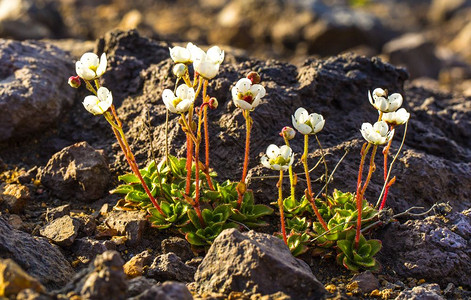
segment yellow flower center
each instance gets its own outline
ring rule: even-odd
[[[289,160],[284,159],[282,156],[279,156],[274,159],[270,159],[269,162],[272,165],[276,164],[279,165],[285,165],[289,163]]]
[[[184,100],[180,98],[178,96],[177,98],[173,99],[172,104],[174,107],[177,107],[178,104]]]

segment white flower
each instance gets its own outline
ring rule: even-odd
[[[190,42],[189,42],[186,47],[187,49],[190,53],[190,62],[192,62],[197,59],[204,55],[205,55],[205,53],[202,49]]]
[[[178,87],[176,91],[176,96],[171,89],[165,89],[162,94],[163,100],[167,109],[174,113],[184,113],[188,111],[193,103],[195,99],[195,93],[194,89],[189,87],[185,84],[183,84]]]
[[[372,125],[369,123],[363,123],[360,131],[362,135],[369,143],[377,145],[381,145],[387,143],[392,138],[394,134],[394,130],[390,131],[388,124],[384,121],[379,121]]]
[[[88,52],[88,53],[83,54],[79,61],[76,62],[76,72],[78,76],[86,80],[93,80],[99,77],[105,73],[107,65],[107,58],[104,52],[99,59],[95,53]]]
[[[251,111],[260,104],[261,100],[266,94],[266,90],[262,85],[258,84],[252,84],[251,79],[243,78],[238,81],[231,91],[234,104],[238,107],[242,109]]]
[[[388,113],[384,113],[382,117],[382,120],[390,124],[395,125],[400,125],[406,123],[409,119],[411,114],[407,112],[406,109],[402,108],[398,110],[397,111]]]
[[[322,130],[324,126],[325,121],[322,115],[315,113],[308,114],[307,110],[301,107],[294,112],[296,113],[292,117],[292,124],[300,133],[305,135],[310,134],[315,134]]]
[[[378,110],[382,112],[391,112],[395,111],[402,105],[403,99],[399,93],[395,93],[388,96],[386,91],[380,88],[377,88],[373,91],[372,96],[370,92],[368,92],[369,102]]]
[[[289,168],[293,164],[294,158],[294,154],[292,150],[289,146],[285,145],[279,147],[273,144],[272,144],[267,147],[266,153],[261,159],[262,165],[268,168],[275,170],[285,170]]]
[[[174,75],[178,77],[179,78],[183,77],[186,73],[188,69],[186,65],[182,63],[177,63],[172,69]]]
[[[86,110],[95,115],[103,114],[105,112],[111,107],[113,99],[112,97],[112,93],[105,87],[100,87],[97,92],[97,96],[93,95],[90,95],[84,98],[83,104]]]
[[[206,79],[210,79],[214,78],[217,74],[219,70],[220,65],[224,59],[224,51],[219,48],[218,46],[214,46],[209,49],[206,53],[197,47],[193,45],[192,50],[191,56],[193,60],[193,64],[194,68],[200,75]]]
[[[169,48],[171,59],[176,63],[187,63],[191,62],[191,54],[188,48],[185,48],[180,46],[176,46],[172,48]]]

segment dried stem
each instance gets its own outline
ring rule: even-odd
[[[325,197],[327,202],[329,206],[331,206],[330,202],[326,199],[328,199],[328,182],[329,184],[328,169],[327,163],[326,161],[324,151],[319,139],[318,138],[317,134],[315,134],[315,137],[320,149],[323,163],[325,168],[325,182],[326,180],[325,187]]]

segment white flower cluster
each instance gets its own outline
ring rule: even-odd
[[[386,90],[377,87],[372,93],[368,92],[368,97],[370,102],[378,111],[381,116],[381,120],[372,125],[369,123],[363,123],[360,131],[362,135],[370,144],[381,145],[385,144],[391,140],[394,134],[394,129],[390,130],[390,125],[392,129],[394,126],[404,124],[409,120],[410,114],[403,108],[399,109],[403,101],[403,97],[398,93],[394,93],[388,96]]]
[[[105,52],[102,54],[100,58],[95,53],[87,52],[81,56],[80,60],[76,62],[76,72],[79,77],[86,81],[96,80],[105,73],[107,66],[107,60]],[[86,110],[95,115],[103,114],[111,107],[113,99],[111,92],[106,87],[101,87],[96,91],[96,95],[90,95],[85,97],[83,104]],[[74,81],[75,87],[80,85],[80,81],[77,77]],[[70,78],[69,83],[70,85]]]

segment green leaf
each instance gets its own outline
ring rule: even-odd
[[[205,239],[203,239],[198,236],[194,233],[192,232],[188,232],[185,237],[189,243],[195,246],[204,246],[208,245],[208,244]]]
[[[350,241],[346,240],[339,240],[338,242],[337,240],[337,245],[340,250],[347,256],[353,258],[352,253],[352,245]]]
[[[114,189],[110,191],[110,193],[115,194],[126,194],[134,190],[133,186],[131,185],[120,185]]]
[[[348,269],[352,271],[358,271],[359,269],[359,267],[352,262],[346,255],[343,259],[343,265]]]
[[[261,204],[256,204],[258,205],[254,205],[252,211],[252,216],[256,218],[267,215],[271,215],[274,211],[273,209],[265,205]]]
[[[379,252],[382,246],[382,242],[379,240],[374,239],[372,240],[367,241],[371,248],[370,255],[372,257],[378,252]]]
[[[198,216],[194,209],[189,209],[187,212],[187,214],[192,224],[197,228],[201,228],[201,224]]]
[[[129,173],[128,174],[122,175],[118,177],[118,179],[127,183],[127,184],[132,183],[140,183],[140,182],[139,178],[136,175]]]
[[[369,243],[367,243],[363,245],[358,249],[358,254],[362,257],[366,257],[370,256],[371,249],[371,245],[370,247]]]

